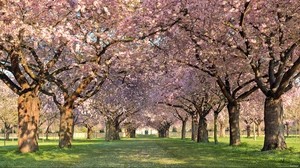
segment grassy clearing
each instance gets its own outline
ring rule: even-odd
[[[102,139],[92,140],[76,140],[73,144],[73,148],[69,149],[59,149],[57,146],[57,141],[48,141],[40,142],[40,149],[37,153],[23,154],[16,152],[16,141],[7,143],[8,146],[3,147],[3,141],[0,141],[0,167],[62,167],[153,167],[300,167],[300,138],[287,138],[289,149],[285,151],[260,152],[263,142],[263,138],[258,138],[255,142],[253,139],[245,138],[242,139],[243,143],[238,147],[232,147],[228,146],[228,138],[220,139],[220,143],[216,145],[214,143],[200,144],[186,140],[183,141],[175,138],[164,139],[160,139],[152,137],[140,137],[135,139],[124,139],[120,141],[106,142]]]

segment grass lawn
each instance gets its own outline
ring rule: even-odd
[[[300,167],[300,138],[286,138],[289,148],[290,149],[283,151],[260,152],[263,142],[263,138],[259,138],[255,141],[249,138],[242,138],[243,144],[238,147],[232,147],[228,146],[228,138],[220,139],[220,143],[216,146],[213,142],[206,144],[200,144],[187,140],[182,140],[174,138],[162,139],[151,137],[141,137],[134,139],[123,139],[120,141],[106,142],[102,139],[92,140],[74,140],[72,149],[59,149],[57,146],[57,141],[39,141],[40,149],[37,153],[23,154],[16,152],[16,141],[12,142],[7,142],[7,146],[3,147],[3,141],[0,141],[0,167],[41,167],[45,168],[56,167],[136,167],[182,167],[186,168],[193,167],[271,167]]]

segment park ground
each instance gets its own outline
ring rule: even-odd
[[[274,151],[260,152],[263,142],[262,136],[256,140],[249,138],[242,138],[243,143],[238,147],[232,147],[228,145],[228,138],[220,138],[218,145],[214,144],[210,138],[211,143],[206,144],[193,142],[187,139],[183,140],[176,138],[161,139],[154,137],[140,137],[133,139],[123,139],[120,141],[107,142],[102,139],[88,140],[74,140],[72,149],[59,149],[57,146],[57,141],[52,140],[39,142],[40,150],[35,153],[22,154],[17,152],[17,141],[11,141],[7,142],[5,147],[2,140],[0,143],[0,167],[34,167],[53,168],[59,167],[63,168],[68,167],[118,167],[116,168],[127,167],[182,167],[186,168],[191,167],[253,167],[257,168],[264,167],[300,167],[300,137],[291,137],[286,139],[288,145],[288,149],[284,151]]]

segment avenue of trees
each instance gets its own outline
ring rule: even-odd
[[[181,138],[185,139],[187,121],[191,124],[191,139],[198,142],[208,142],[208,120],[212,120],[214,128],[214,141],[218,144],[218,136],[223,136],[226,121],[229,126],[229,145],[238,146],[241,142],[241,124],[246,127],[247,135],[249,135],[253,124],[259,130],[255,135],[264,135],[263,151],[288,148],[284,136],[292,125],[299,124],[299,115],[297,110],[299,106],[300,64],[300,4],[298,0],[183,0],[107,0],[101,1],[79,0],[59,0],[55,1],[43,0],[5,0],[0,2],[0,71],[1,87],[0,122],[5,128],[7,138],[15,125],[17,127],[19,151],[23,153],[34,152],[39,149],[38,143],[39,129],[42,125],[46,125],[46,135],[54,122],[59,122],[59,148],[71,147],[75,124],[86,127],[90,139],[92,130],[98,123],[105,123],[106,141],[119,140],[119,131],[124,127],[128,137],[135,137],[136,128],[143,126],[150,126],[158,130],[159,137],[168,137],[171,125],[179,121],[182,125]]]

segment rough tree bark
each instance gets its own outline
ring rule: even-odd
[[[70,103],[66,103],[63,107],[60,112],[60,122],[59,139],[59,147],[62,148],[66,147],[71,148],[72,145],[71,145],[73,137],[73,128],[74,124],[73,115],[73,109],[71,104]]]
[[[238,102],[229,102],[227,106],[228,110],[229,117],[230,133],[230,145],[235,146],[240,145],[240,131],[239,122],[240,110],[240,106]]]
[[[205,117],[201,117],[200,115],[199,120],[198,133],[197,138],[197,142],[209,142],[208,137],[207,122],[206,118]]]
[[[34,152],[38,150],[38,138],[37,136],[39,119],[40,105],[40,101],[37,95],[37,94],[32,91],[28,91],[19,95],[18,102],[18,143],[19,151],[23,153],[32,152]]]
[[[262,149],[262,151],[278,149],[286,149],[287,147],[286,142],[285,144],[284,134],[283,113],[283,112],[282,98],[276,99],[268,97],[265,100],[264,120],[265,126],[265,134],[264,145]]]
[[[111,119],[109,119],[106,121],[106,125],[105,140],[107,141],[116,140],[120,140],[119,131],[119,126],[118,122]]]
[[[191,139],[192,141],[196,141],[197,134],[198,132],[198,128],[197,130],[198,126],[198,120],[197,122],[198,118],[198,115],[194,114],[196,115],[192,115],[192,119],[191,123],[192,121],[191,126],[192,124],[191,133]]]

